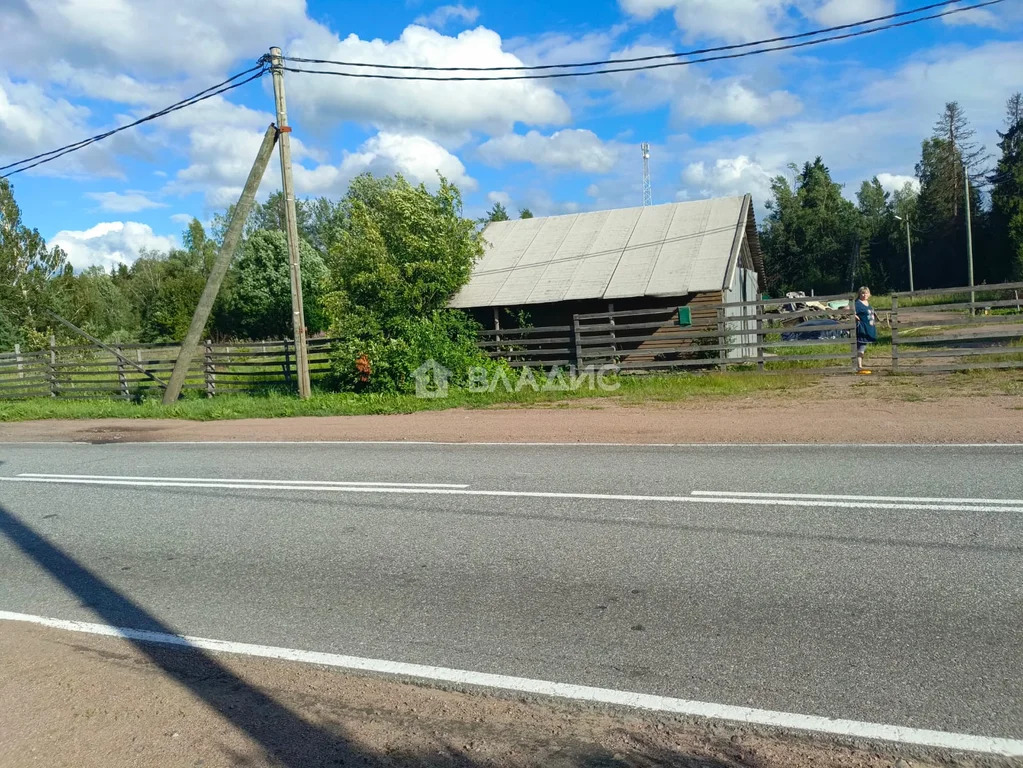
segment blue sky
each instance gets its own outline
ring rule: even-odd
[[[947,100],[961,101],[981,140],[993,152],[1007,97],[1023,86],[1023,0],[1010,0],[990,8],[860,39],[789,52],[646,73],[571,80],[504,83],[394,83],[297,74],[287,74],[289,110],[294,130],[297,192],[303,196],[341,196],[353,174],[394,172],[432,184],[438,170],[462,186],[468,215],[480,215],[495,201],[543,215],[641,204],[640,142],[649,141],[655,203],[752,192],[762,214],[772,177],[820,153],[851,198],[862,180],[877,174],[890,189],[910,181],[922,141]],[[629,0],[601,2],[524,0],[353,2],[266,0],[257,7],[241,0],[8,0],[0,10],[0,35],[9,43],[0,68],[0,164],[51,149],[160,108],[245,68],[275,43],[292,55],[426,65],[506,66],[611,58],[741,42],[863,19],[924,4],[922,0]],[[67,250],[76,267],[132,261],[141,248],[172,248],[192,215],[205,222],[236,198],[264,129],[274,116],[269,77],[12,179],[27,222]],[[274,168],[260,188],[263,197],[277,187],[280,173]]]

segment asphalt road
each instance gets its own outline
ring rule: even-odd
[[[0,610],[136,626],[155,618],[183,634],[521,676],[781,711],[1010,738],[1023,735],[1023,447],[718,447],[401,445],[0,445]],[[78,565],[112,585],[120,597],[89,594]],[[390,485],[280,487],[283,480]],[[740,493],[810,494],[823,498],[738,497]],[[19,478],[24,474],[80,475],[88,478]],[[206,488],[197,479],[232,481]]]

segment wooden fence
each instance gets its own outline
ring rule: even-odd
[[[892,369],[898,372],[917,373],[988,369],[1023,368],[1023,282],[892,294]]]
[[[847,373],[856,368],[855,323],[848,294],[838,296],[795,299],[774,299],[700,307],[696,312],[677,305],[648,309],[573,315],[571,325],[481,331],[478,345],[487,356],[507,360],[512,367],[612,366],[621,371],[748,370],[765,373],[780,372]],[[1023,368],[1023,282],[893,294],[891,312],[891,371],[921,373],[997,368]],[[129,399],[163,390],[159,383],[111,354],[94,346],[57,346],[53,340],[47,350],[0,352],[0,398],[56,397]],[[211,395],[296,387],[295,347],[292,340],[219,344],[206,342],[190,368],[184,388]],[[178,353],[177,345],[116,345],[118,352],[156,378],[167,381]],[[309,340],[310,373],[315,380],[328,373],[331,339]],[[867,354],[872,368],[887,368],[885,344]]]
[[[162,392],[161,385],[135,367],[95,346],[57,346],[52,338],[49,348],[40,351],[0,353],[0,398],[56,397],[69,398],[92,398],[101,397],[131,399],[143,394]],[[261,389],[296,387],[295,344],[290,340],[215,344],[208,341],[202,346],[189,369],[184,389],[200,390],[210,397],[219,393],[257,391]],[[169,379],[179,350],[177,345],[126,344],[113,346],[121,355],[162,381]],[[330,339],[315,339],[308,342],[311,377],[322,377],[329,369]]]

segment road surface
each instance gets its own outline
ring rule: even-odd
[[[0,610],[144,628],[154,619],[182,634],[515,676],[803,714],[1014,739],[1023,732],[1023,446],[962,447],[449,445],[445,444],[0,444]],[[66,563],[86,568],[124,598],[91,594]],[[71,559],[56,568],[43,540]]]

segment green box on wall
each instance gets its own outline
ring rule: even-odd
[[[692,315],[690,307],[679,307],[678,312],[678,316],[679,326],[686,327],[692,326]]]

